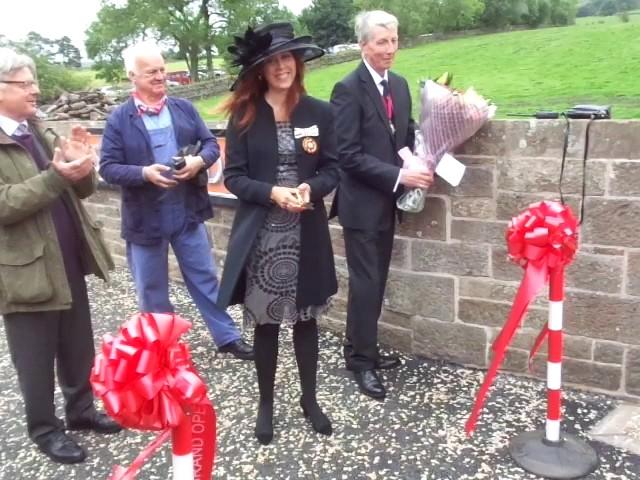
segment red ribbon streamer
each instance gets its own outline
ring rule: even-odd
[[[556,269],[563,269],[573,261],[577,248],[577,221],[569,207],[558,202],[542,201],[531,205],[522,213],[510,221],[506,234],[509,258],[520,265],[525,269],[524,277],[517,292],[507,320],[492,346],[494,355],[483,383],[478,393],[471,413],[464,429],[468,435],[472,435],[485,402],[488,391],[506,354],[507,349],[521,324],[531,302],[542,288],[548,283],[550,271]],[[547,324],[537,338],[531,353],[532,359],[548,332]]]
[[[133,316],[121,329],[117,336],[105,335],[100,353],[96,356],[90,379],[95,395],[102,399],[108,414],[124,427],[143,430],[163,431],[138,457],[128,469],[116,466],[109,480],[135,480],[135,475],[142,465],[168,437],[168,433],[182,422],[184,415],[192,415],[195,409],[204,420],[199,427],[200,446],[201,455],[196,466],[196,479],[210,480],[215,452],[215,412],[206,394],[206,386],[195,371],[187,345],[177,340],[192,326],[188,321],[174,314],[140,313]]]

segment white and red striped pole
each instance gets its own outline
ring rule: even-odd
[[[173,480],[194,480],[194,466],[192,448],[192,424],[190,415],[185,414],[181,423],[172,430],[172,452]]]
[[[547,378],[547,415],[545,433],[546,440],[550,442],[559,442],[560,438],[562,411],[562,367],[563,345],[563,314],[564,292],[564,267],[558,267],[550,271],[549,290],[548,345]]]
[[[577,436],[561,432],[562,406],[562,376],[563,330],[564,276],[564,268],[560,266],[549,271],[549,310],[548,325],[547,396],[547,417],[544,431],[525,432],[512,439],[509,446],[510,453],[515,462],[525,470],[545,478],[560,479],[574,479],[583,477],[596,469],[599,462],[595,450]]]

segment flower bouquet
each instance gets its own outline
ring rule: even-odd
[[[448,87],[453,77],[447,72],[434,81],[430,80],[425,81],[421,90],[421,104],[419,130],[416,135],[413,158],[406,158],[404,168],[413,169],[426,169],[438,173],[436,169],[443,156],[470,138],[483,126],[486,121],[494,116],[497,107],[479,95],[472,87],[463,92]],[[426,190],[415,188],[404,193],[397,201],[398,208],[408,212],[420,212],[424,206]]]

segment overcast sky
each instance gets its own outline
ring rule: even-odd
[[[96,14],[102,0],[1,0],[2,5],[0,12],[0,34],[4,35],[13,40],[23,40],[29,31],[34,31],[48,38],[59,38],[66,35],[70,37],[73,44],[84,52],[84,32],[95,19]],[[311,0],[280,0],[281,4],[286,6],[296,14],[300,13],[302,9],[311,4]]]

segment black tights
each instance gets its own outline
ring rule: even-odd
[[[300,379],[302,395],[300,403],[305,415],[309,417],[315,430],[325,434],[331,434],[331,426],[328,419],[321,410],[316,400],[318,351],[318,329],[316,319],[305,321],[298,321],[293,328],[293,338],[294,348]],[[255,433],[259,441],[264,444],[269,443],[273,436],[273,415],[274,385],[277,366],[279,325],[268,324],[256,326],[254,340],[255,361],[260,395],[258,414]]]

